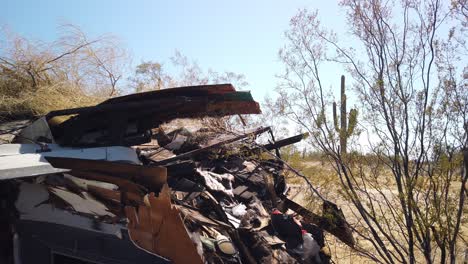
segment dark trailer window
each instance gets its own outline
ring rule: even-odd
[[[22,264],[50,263],[55,264],[145,264],[171,263],[169,261],[161,257],[147,253],[147,252],[135,246],[129,237],[126,229],[121,229],[122,237],[120,238],[114,235],[51,223],[27,220],[21,220],[16,225],[19,238],[19,253]]]
[[[100,264],[102,263],[93,262],[75,257],[64,255],[60,253],[52,252],[52,264]]]

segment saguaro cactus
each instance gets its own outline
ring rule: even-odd
[[[340,138],[340,146],[342,154],[347,152],[347,141],[354,131],[357,121],[357,113],[358,113],[356,109],[351,109],[349,113],[349,117],[347,119],[346,93],[345,95],[345,77],[343,74],[341,77],[341,92],[340,115],[340,124],[338,124],[337,106],[336,102],[333,102],[333,117],[335,129],[339,134]]]

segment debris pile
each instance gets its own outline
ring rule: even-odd
[[[279,156],[278,148],[301,141],[305,134],[261,145],[255,141],[258,136],[272,130],[264,128],[238,133],[203,128],[192,132],[182,127],[166,132],[161,125],[176,118],[185,118],[260,113],[259,107],[248,92],[236,92],[231,85],[216,85],[177,88],[115,98],[94,107],[55,111],[21,132],[19,142],[28,135],[41,142],[39,148],[29,148],[24,144],[0,145],[0,179],[6,180],[13,195],[7,195],[5,199],[15,206],[2,211],[18,213],[10,217],[13,258],[21,259],[21,263],[36,263],[53,259],[54,263],[328,263],[329,257],[320,249],[324,247],[324,230],[351,246],[354,242],[350,230],[340,210],[332,203],[324,200],[322,215],[315,214],[288,198],[288,187],[283,174],[290,168]],[[37,252],[44,247],[49,253],[26,253],[25,249]],[[23,156],[27,158],[27,162],[15,164]]]

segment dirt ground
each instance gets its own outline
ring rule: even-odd
[[[342,210],[348,222],[352,223],[356,223],[360,220],[357,216],[357,210],[347,201],[342,198],[339,194],[340,186],[339,181],[331,166],[319,161],[308,160],[300,163],[303,173],[307,175],[314,186],[328,199],[336,203]],[[375,263],[373,261],[361,256],[350,248],[339,241],[332,235],[326,234],[327,245],[325,250],[330,253],[335,263]],[[314,197],[303,182],[294,178],[290,178],[291,195],[294,201],[299,203],[316,211],[316,213],[320,213],[320,199]],[[468,206],[464,207],[464,223],[462,223],[460,233],[462,238],[457,247],[458,257],[458,263],[468,263],[468,224],[466,224],[468,220]],[[387,184],[382,192],[388,197],[393,197],[396,199],[397,192],[396,188],[392,188],[392,184]],[[368,189],[370,194],[379,197],[380,195],[378,189]],[[451,190],[457,193],[456,189],[460,187],[460,182],[453,182]]]

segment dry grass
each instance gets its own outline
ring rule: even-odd
[[[288,161],[296,168],[309,178],[312,183],[326,199],[336,203],[343,211],[347,220],[352,224],[358,222],[359,218],[356,210],[352,205],[342,194],[342,188],[338,176],[331,166],[327,162],[320,158],[315,157],[311,158],[305,157],[305,159],[296,154],[287,156]],[[328,251],[336,263],[375,263],[361,256],[331,235],[327,234],[326,237],[327,243],[325,251]],[[468,240],[468,207],[465,206],[463,219],[460,232],[461,238],[457,246],[458,258],[461,262],[464,258],[464,253],[468,246],[467,242]],[[316,198],[308,191],[303,191],[294,197],[295,201],[307,207],[316,213],[320,213],[321,207],[320,199]],[[374,181],[387,197],[397,197],[397,191],[390,175],[382,175],[377,179],[369,179]],[[287,181],[294,186],[305,186],[303,180],[289,173],[287,176]],[[458,193],[460,185],[459,179],[453,181],[450,190],[451,193]],[[379,194],[376,189],[368,189],[376,198]],[[424,181],[418,184],[424,186]]]
[[[54,85],[52,86],[43,86],[34,91],[28,90],[18,90],[14,92],[1,90],[0,88],[0,121],[22,118],[29,118],[44,115],[51,111],[55,110],[78,107],[94,105],[102,101],[104,98],[89,96],[77,89],[73,89],[69,87],[58,85]]]

